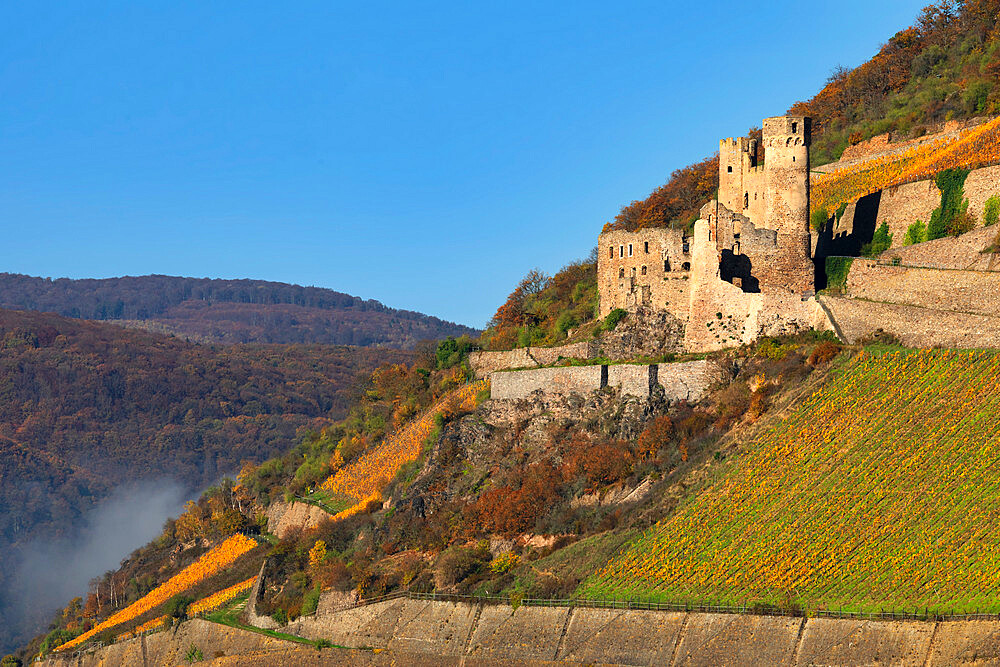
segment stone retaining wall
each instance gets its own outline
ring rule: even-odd
[[[881,264],[874,260],[859,258],[853,261],[846,283],[845,295],[852,298],[914,306],[931,309],[1000,317],[1000,272],[988,272],[895,266]]]
[[[477,378],[483,378],[495,371],[512,368],[528,368],[554,364],[563,359],[588,359],[596,356],[598,344],[593,341],[584,341],[556,347],[547,348],[543,347],[527,347],[504,351],[476,351],[470,354],[469,363]]]
[[[1000,318],[983,315],[973,315],[892,303],[884,303],[840,297],[822,296],[819,300],[826,308],[846,342],[855,343],[870,337],[879,329],[894,335],[906,346],[920,348],[942,347],[951,348],[1000,348]]]
[[[180,666],[189,647],[195,645],[205,657],[205,665],[309,665],[527,665],[533,667],[556,664],[732,666],[885,665],[942,667],[960,664],[1000,665],[1000,621],[949,621],[939,622],[860,620],[634,610],[468,604],[400,598],[328,614],[299,619],[282,630],[312,639],[325,639],[342,647],[323,651],[200,620],[185,622],[176,632],[166,631],[80,654],[58,655],[39,663],[40,667],[94,667],[115,665]]]
[[[904,265],[933,268],[986,271],[1000,271],[1000,259],[994,254],[982,252],[996,241],[1000,232],[1000,225],[985,228],[979,228],[958,237],[948,237],[901,248],[894,248],[882,256],[886,258],[899,258],[900,263]]]
[[[564,396],[572,394],[584,395],[606,387],[616,388],[622,395],[648,397],[656,385],[661,385],[667,399],[696,401],[703,396],[710,382],[708,361],[704,360],[664,364],[628,364],[543,368],[514,371],[495,372],[490,375],[491,398],[503,400],[529,399],[537,392],[544,396]]]

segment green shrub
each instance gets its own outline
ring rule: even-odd
[[[442,370],[451,368],[460,364],[467,358],[470,352],[474,350],[476,346],[466,334],[456,339],[450,336],[439,342],[435,355],[438,369]]]
[[[320,588],[317,584],[313,589],[309,590],[303,597],[302,610],[301,615],[307,615],[311,614],[317,610],[320,595]]]
[[[884,221],[875,231],[872,241],[864,245],[861,250],[861,254],[868,257],[875,257],[881,254],[887,250],[892,246],[893,234],[889,232],[888,224]]]
[[[280,607],[271,614],[271,618],[277,623],[282,626],[287,625],[288,621],[288,617],[286,611]]]
[[[986,200],[983,213],[983,226],[991,226],[1000,221],[1000,196],[994,195]]]
[[[969,173],[969,169],[949,169],[938,173],[935,179],[937,185],[941,192],[941,203],[933,212],[927,230],[927,240],[933,240],[943,238],[954,228],[952,223],[958,217],[967,215],[967,200],[963,200],[964,183]]]
[[[923,242],[927,240],[927,227],[922,221],[918,220],[909,226],[904,237],[902,245],[907,246]]]
[[[556,320],[555,325],[556,330],[561,336],[565,336],[568,330],[576,326],[577,322],[576,318],[572,312],[568,311],[563,311]]]
[[[78,633],[64,629],[57,629],[50,632],[43,641],[40,648],[40,653],[45,655],[62,644],[71,640],[76,637]]]
[[[810,214],[810,222],[811,226],[814,231],[821,231],[829,219],[829,217],[825,209],[817,209]]]
[[[184,620],[187,616],[187,609],[194,599],[179,594],[172,597],[167,603],[165,611],[167,616],[173,619]]]
[[[843,290],[846,284],[846,280],[852,266],[853,258],[847,257],[826,257],[825,270],[827,278],[827,289],[838,291]]]
[[[186,653],[184,658],[186,662],[191,663],[202,661],[204,658],[202,651],[194,644],[192,643]]]
[[[627,311],[620,308],[615,308],[606,316],[602,324],[603,331],[613,331],[616,327],[627,315]]]

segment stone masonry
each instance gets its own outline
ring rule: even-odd
[[[694,402],[702,397],[710,384],[710,371],[708,362],[703,360],[688,362],[653,364],[624,364],[545,368],[517,371],[501,371],[490,374],[491,398],[503,400],[527,399],[536,396],[542,398],[575,394],[582,395],[605,388],[615,389],[623,396],[649,397],[659,384],[668,400],[685,400]]]

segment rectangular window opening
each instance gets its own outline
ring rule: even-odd
[[[633,256],[633,246],[634,245],[630,244],[628,246],[628,253],[629,257]]]

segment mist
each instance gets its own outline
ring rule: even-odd
[[[72,535],[55,539],[37,539],[18,549],[20,556],[15,565],[7,600],[0,601],[5,609],[9,626],[0,630],[0,648],[44,631],[56,611],[64,607],[72,597],[86,597],[90,580],[117,567],[133,551],[159,535],[166,520],[182,513],[184,501],[191,491],[174,480],[137,481],[120,487],[81,518],[79,529]]]

